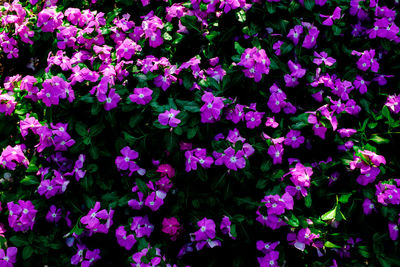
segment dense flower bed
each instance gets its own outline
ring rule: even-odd
[[[0,266],[112,266],[400,266],[398,239],[400,215],[399,103],[400,40],[397,13],[399,1],[351,0],[192,0],[188,1],[68,0],[15,0],[0,7],[0,62],[1,66],[0,123]]]

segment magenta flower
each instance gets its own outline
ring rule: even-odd
[[[180,112],[181,111],[177,110],[171,108],[170,110],[167,110],[163,113],[159,114],[158,119],[161,125],[168,125],[171,127],[177,127],[181,120],[176,118],[176,114],[177,116]]]
[[[300,136],[301,132],[297,130],[290,130],[286,136],[285,139],[284,143],[285,145],[289,145],[293,148],[297,148],[303,143],[304,143],[305,138],[302,136]]]
[[[341,15],[341,9],[340,7],[336,7],[332,15],[328,16],[329,15],[324,15],[320,14],[320,17],[325,18],[326,18],[322,23],[323,25],[328,26],[332,26],[334,21],[338,19],[340,19]]]
[[[16,231],[23,231],[32,230],[34,224],[37,211],[31,201],[18,200],[18,204],[14,204],[13,202],[8,202],[7,205],[9,212],[8,221],[10,226]]]
[[[80,220],[81,223],[85,225],[86,228],[92,230],[100,226],[100,219],[105,220],[107,220],[109,216],[107,211],[104,209],[100,211],[100,202],[96,202],[94,207],[89,211],[87,215],[82,217]]]
[[[361,94],[365,94],[367,91],[367,86],[371,83],[369,82],[364,80],[361,76],[357,75],[356,78],[353,83],[355,88],[358,89]]]
[[[200,108],[201,114],[201,122],[204,123],[212,123],[220,119],[221,110],[223,109],[224,105],[223,100],[225,100],[221,97],[216,97],[210,92],[205,92],[203,96],[202,97],[202,101],[206,103]]]
[[[320,53],[316,53],[318,52],[314,51],[314,56],[317,57],[313,59],[313,63],[317,64],[318,66],[323,63],[327,66],[332,66],[337,61],[334,58],[330,57],[327,56],[329,55],[325,52],[323,51]]]
[[[129,234],[128,236],[124,226],[119,226],[116,230],[115,235],[117,239],[118,244],[122,247],[123,247],[127,250],[130,250],[136,242],[136,240],[133,234]]]
[[[123,156],[118,156],[115,161],[116,167],[120,170],[130,170],[130,172],[129,176],[131,176],[133,172],[134,172],[140,169],[140,168],[136,163],[134,160],[138,158],[139,154],[134,150],[132,150],[129,146],[125,146],[127,147],[122,148],[120,152]]]
[[[178,232],[181,227],[179,222],[178,221],[175,217],[170,217],[172,218],[164,218],[162,222],[162,232],[166,233],[166,234],[170,235],[172,240],[175,240],[177,236]]]
[[[133,102],[141,105],[145,105],[149,103],[152,99],[152,96],[153,90],[150,89],[146,87],[142,88],[135,88],[134,90],[134,94],[129,95],[129,99]]]
[[[296,25],[295,27],[290,30],[287,36],[288,38],[292,40],[295,45],[297,45],[299,41],[300,36],[303,32],[303,26],[299,25]]]
[[[279,125],[280,124],[275,121],[275,117],[267,117],[267,119],[265,125],[265,126],[275,128],[277,128]]]
[[[56,223],[61,219],[61,209],[58,209],[55,205],[51,205],[51,206],[46,216],[46,220],[49,222]]]
[[[365,215],[369,215],[370,214],[374,211],[376,211],[374,203],[369,199],[367,198],[365,198],[363,204],[362,203],[363,209],[363,211]]]
[[[308,49],[310,49],[316,45],[316,41],[320,31],[319,31],[317,27],[313,26],[312,26],[305,38],[303,42],[302,46]]]
[[[385,105],[386,106],[393,112],[396,114],[400,112],[400,95],[389,95],[387,98]]]
[[[312,233],[309,228],[303,228],[298,232],[297,236],[297,238],[295,233],[289,233],[287,236],[287,241],[288,241],[298,249],[302,251],[304,251],[306,245],[310,245],[313,243],[313,239],[319,238],[319,234],[317,235]]]
[[[395,241],[398,239],[399,233],[399,228],[397,224],[390,222],[388,224],[389,231],[389,235],[392,240]]]
[[[196,241],[200,241],[204,240],[211,239],[215,238],[216,235],[215,230],[216,225],[212,219],[203,218],[203,219],[197,222],[197,224],[200,229],[193,234],[195,238]]]
[[[225,149],[224,154],[224,158],[223,156],[225,166],[229,169],[232,170],[237,170],[237,168],[241,169],[245,167],[246,163],[246,162],[243,156],[244,156],[244,152],[241,150],[240,150],[235,153],[235,151],[232,147],[228,147],[230,148]]]
[[[93,251],[87,250],[85,256],[84,261],[83,259],[81,267],[88,267],[92,265],[94,264],[92,263],[100,259],[101,259],[100,252],[100,250],[98,249],[94,249]]]
[[[269,146],[268,150],[268,154],[270,155],[273,160],[273,165],[280,164],[282,163],[282,157],[284,150],[283,145],[281,144],[277,144]]]
[[[108,96],[104,95],[106,94],[98,94],[98,98],[99,102],[105,102],[104,109],[108,111],[116,107],[117,107],[118,103],[120,100],[121,99],[119,95],[117,94],[115,89],[114,88],[110,89]]]
[[[0,266],[5,267],[13,267],[13,263],[14,265],[16,262],[16,258],[17,250],[19,250],[15,247],[8,247],[7,250],[3,249],[0,249]]]
[[[246,127],[250,129],[254,129],[254,128],[259,126],[260,125],[262,121],[261,120],[264,115],[264,112],[250,111],[248,112],[247,112],[245,116],[246,122]]]

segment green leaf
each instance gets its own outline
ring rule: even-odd
[[[312,204],[312,200],[310,192],[304,199],[305,201],[305,206],[308,208],[310,208]]]
[[[75,127],[76,132],[81,136],[86,136],[88,133],[87,129],[88,129],[86,125],[83,123],[79,121],[77,121]]]
[[[139,178],[136,178],[136,184],[141,192],[146,193],[144,192],[148,192],[149,189],[148,188],[145,182]]]
[[[352,193],[348,193],[348,194],[341,195],[339,198],[339,202],[343,203],[345,203],[343,204],[348,203],[349,199],[352,195]]]
[[[327,221],[325,220],[331,220],[335,218],[336,216],[337,211],[337,207],[335,205],[335,208],[327,212],[321,216],[321,220]]]
[[[141,122],[144,117],[143,118],[142,112],[140,113],[132,116],[129,121],[129,126],[132,128],[136,127],[137,124]]]
[[[30,175],[28,175],[20,181],[21,184],[26,185],[38,185],[40,183],[38,178],[36,176]]]
[[[194,16],[182,16],[180,20],[182,25],[186,27],[189,31],[192,30],[196,30],[194,31],[200,32],[200,31],[196,25],[197,23],[197,18]]]
[[[341,248],[341,247],[329,241],[326,241],[324,244],[325,247],[330,248]]]
[[[28,245],[28,243],[25,239],[18,236],[12,236],[13,237],[9,238],[9,241],[17,247],[20,247]]]
[[[242,53],[246,50],[237,42],[235,42],[234,45],[235,50],[236,50],[239,55],[244,54]]]
[[[89,134],[93,137],[98,135],[103,131],[105,127],[103,123],[99,123],[90,128]]]
[[[315,4],[315,0],[304,0],[304,5],[307,10],[311,11],[313,8]]]
[[[370,141],[372,141],[378,144],[385,144],[390,142],[390,140],[379,136],[374,134],[369,140]]]
[[[283,55],[288,53],[293,50],[294,47],[293,44],[289,43],[283,43],[281,46],[280,51],[281,49],[281,54]]]
[[[22,252],[22,256],[23,260],[26,260],[30,258],[33,252],[33,248],[31,246],[28,246],[24,247],[24,248]]]

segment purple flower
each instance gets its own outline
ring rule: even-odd
[[[216,97],[210,92],[205,92],[203,96],[202,95],[202,100],[205,104],[200,108],[201,114],[201,122],[204,123],[212,123],[219,120],[220,118],[221,110],[223,109],[224,105],[223,100],[225,100],[221,97]]]
[[[105,209],[101,210],[100,209],[100,202],[96,202],[94,207],[89,211],[87,215],[82,217],[80,220],[81,223],[86,225],[85,227],[90,230],[96,229],[100,224],[100,219],[105,220],[109,219],[109,215],[108,213]]]
[[[257,127],[261,124],[261,120],[264,114],[264,112],[250,111],[248,112],[247,112],[245,116],[246,122],[246,127],[250,129],[255,129],[253,128]]]
[[[159,114],[158,119],[161,125],[168,125],[171,127],[177,127],[181,120],[176,118],[176,114],[177,116],[180,112],[181,111],[177,110],[171,108],[170,110],[167,110],[163,113]]]
[[[81,266],[84,267],[88,267],[92,265],[93,263],[94,262],[100,259],[101,259],[100,253],[100,249],[94,249],[93,251],[87,250],[85,256],[84,260],[83,261]]]
[[[308,49],[310,49],[316,45],[316,41],[319,34],[319,31],[317,27],[313,26],[312,26],[305,38],[303,42],[302,46]]]
[[[215,229],[216,226],[213,220],[205,218],[203,218],[203,219],[197,222],[197,224],[200,229],[193,234],[195,238],[196,241],[200,241],[204,240],[216,238],[214,237],[216,236]]]
[[[267,253],[266,253],[264,257],[258,257],[257,259],[260,265],[260,267],[277,267],[279,266],[278,262],[279,256],[279,252],[277,251],[271,251]]]
[[[61,209],[56,209],[58,208],[54,205],[51,205],[51,206],[46,216],[46,220],[49,222],[56,223],[61,219]]]
[[[277,128],[279,125],[280,124],[275,121],[275,117],[267,117],[267,119],[265,125],[265,126],[275,128]]]
[[[98,98],[99,102],[105,102],[104,109],[108,111],[116,107],[117,107],[118,103],[120,100],[121,99],[119,95],[117,94],[115,89],[113,88],[111,88],[107,97],[106,94],[98,94]]]
[[[356,78],[353,83],[356,89],[358,89],[361,94],[365,94],[367,91],[367,85],[371,84],[369,83],[371,82],[366,81],[359,75],[357,75]]]
[[[299,41],[300,36],[303,32],[303,27],[300,25],[296,25],[295,27],[290,30],[287,36],[288,38],[292,40],[295,45],[297,45]]]
[[[302,251],[304,251],[306,245],[309,245],[313,243],[313,239],[319,238],[319,234],[317,235],[313,234],[310,230],[309,228],[303,228],[298,232],[297,236],[297,238],[295,233],[289,233],[287,236],[287,241],[288,241],[298,249]]]
[[[235,226],[232,226],[232,224],[229,218],[230,217],[228,217],[224,215],[221,222],[220,227],[222,233],[224,234],[228,234],[228,236],[232,238],[234,241],[236,238],[236,233],[235,231],[232,235],[232,228]]]
[[[292,146],[292,148],[297,148],[303,143],[304,143],[305,138],[302,136],[300,136],[301,132],[297,130],[290,130],[286,136],[285,139],[284,144]]]
[[[282,162],[282,156],[284,151],[283,146],[282,144],[274,144],[276,145],[271,145],[268,149],[268,153],[271,157],[273,159],[273,163],[274,165],[283,163]]]
[[[120,152],[123,156],[118,156],[115,161],[116,167],[120,170],[130,170],[130,172],[129,176],[131,176],[133,172],[134,172],[140,169],[139,167],[134,160],[138,158],[139,156],[138,151],[137,153],[134,149],[133,151],[129,146],[125,146],[127,147],[122,148]]]
[[[13,202],[8,202],[7,205],[9,212],[8,221],[10,226],[16,231],[23,231],[32,230],[34,224],[37,211],[31,201],[18,200],[18,204],[14,204]]]
[[[133,102],[141,105],[145,105],[151,101],[152,100],[152,96],[151,96],[153,92],[154,91],[146,87],[142,88],[135,88],[134,90],[134,94],[129,95],[129,99]]]
[[[118,244],[122,247],[123,247],[127,250],[130,250],[136,242],[136,240],[133,234],[129,234],[128,236],[124,226],[119,226],[116,230],[115,235],[117,239]]]
[[[390,110],[396,114],[400,112],[400,95],[389,95],[387,98],[385,105],[385,106],[389,107]]]
[[[328,16],[329,15],[324,15],[320,14],[320,17],[325,18],[326,18],[322,23],[323,25],[328,26],[332,26],[334,21],[338,19],[340,19],[341,15],[341,9],[340,7],[336,7],[332,15]]]
[[[16,264],[16,258],[17,250],[19,250],[15,247],[8,247],[7,250],[3,249],[0,249],[0,266],[5,267],[12,267],[15,262]]]
[[[388,224],[389,231],[389,235],[392,240],[395,241],[398,239],[399,231],[398,225],[394,223],[390,222]]]
[[[329,55],[325,52],[323,51],[320,53],[316,53],[318,52],[314,51],[314,56],[317,57],[313,59],[313,63],[317,64],[318,66],[323,63],[327,66],[332,66],[337,61],[334,58],[330,57],[327,56]]]
[[[374,203],[369,199],[367,198],[365,198],[363,204],[362,203],[363,210],[365,215],[368,215],[372,213],[372,211],[376,211]]]
[[[241,169],[245,167],[246,163],[246,162],[243,156],[244,156],[244,152],[241,150],[240,150],[235,153],[235,150],[231,147],[230,147],[224,150],[224,163],[227,168],[231,170],[237,170],[237,168]]]
[[[380,172],[380,169],[376,167],[372,167],[366,172],[365,172],[358,176],[357,180],[355,181],[361,185],[365,186],[370,183],[374,182],[377,176]]]

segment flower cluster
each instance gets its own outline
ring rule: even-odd
[[[255,82],[260,82],[263,74],[268,74],[269,72],[270,60],[267,55],[264,49],[258,49],[256,47],[252,48],[247,48],[241,56],[241,61],[236,65],[242,66],[245,68],[243,71],[246,77],[250,78],[254,78]]]

